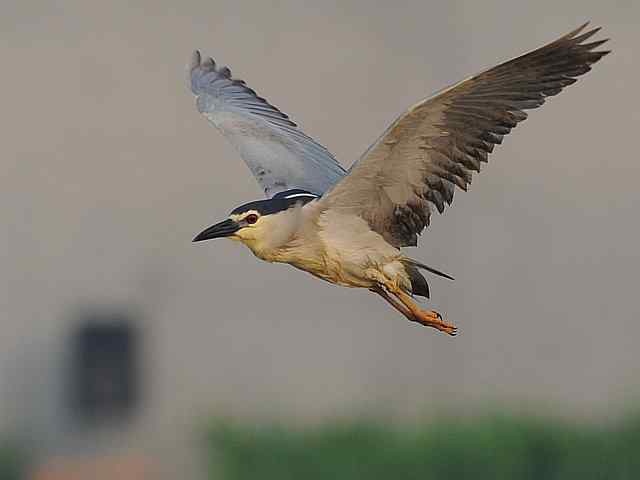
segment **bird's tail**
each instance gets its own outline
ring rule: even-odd
[[[424,277],[420,272],[417,267],[412,264],[407,262],[403,262],[404,268],[410,280],[411,286],[411,294],[424,297],[428,299],[430,295],[429,285]]]
[[[443,272],[439,271],[420,262],[414,259],[406,257],[402,260],[406,265],[410,265],[417,268],[422,269],[439,276],[452,280],[454,280],[453,277]]]
[[[402,261],[406,272],[410,279],[412,294],[424,297],[428,299],[430,296],[430,292],[428,284],[425,278],[419,270],[422,269],[451,280],[455,280],[449,275],[439,271],[410,258],[405,257]]]

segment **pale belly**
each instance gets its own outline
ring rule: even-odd
[[[325,255],[311,262],[307,258],[305,262],[291,261],[286,262],[293,266],[327,282],[346,287],[355,288],[372,288],[388,280],[395,281],[396,274],[404,270],[400,262],[393,260],[384,265],[372,262],[367,258],[345,258],[341,256],[331,256]]]
[[[299,265],[295,263],[289,263],[294,267],[309,273],[314,276],[327,282],[341,286],[353,288],[373,288],[378,283],[375,281],[361,276],[357,276],[343,270],[340,271],[331,269],[317,268],[309,268],[309,265]]]

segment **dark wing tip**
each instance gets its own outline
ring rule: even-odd
[[[573,39],[582,33],[591,23],[590,19],[575,29],[567,33],[560,38],[559,41],[567,39]],[[596,33],[603,27],[597,27],[586,33],[592,35]]]
[[[208,57],[201,63],[200,68],[206,72],[216,71],[216,64],[212,57]]]
[[[201,54],[199,50],[194,50],[191,57],[190,66],[190,71],[192,71],[197,68],[201,65]]]
[[[589,21],[578,29],[571,32],[560,39],[560,42],[566,42],[568,41],[571,47],[587,53],[590,55],[599,55],[594,61],[597,61],[605,55],[611,52],[611,50],[601,51],[593,51],[598,47],[604,44],[610,40],[610,38],[601,39],[589,43],[585,43],[588,39],[592,37],[602,30],[602,27],[597,27],[582,33],[582,31],[589,23]],[[593,56],[588,59],[591,60]]]
[[[195,50],[192,55],[190,65],[190,73],[192,90],[195,95],[199,95],[204,90],[216,79],[221,78],[229,80],[238,83],[242,83],[231,78],[231,72],[227,66],[219,67],[212,57],[202,57],[200,50]]]

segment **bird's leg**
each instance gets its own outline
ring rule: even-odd
[[[411,312],[410,310],[392,296],[388,294],[386,290],[382,287],[376,286],[369,290],[379,295],[398,311],[402,314],[409,320],[415,322],[421,323]]]
[[[409,295],[394,285],[389,284],[384,287],[401,302],[403,307],[411,314],[411,318],[405,314],[409,319],[417,322],[425,326],[429,326],[454,337],[457,333],[457,327],[443,321],[441,316],[438,312],[425,310],[419,308]]]

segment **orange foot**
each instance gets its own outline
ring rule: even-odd
[[[431,327],[443,332],[451,336],[457,335],[457,327],[452,324],[447,323],[442,320],[442,316],[436,311],[432,311],[417,309],[417,311],[412,312],[419,323],[425,326]]]

